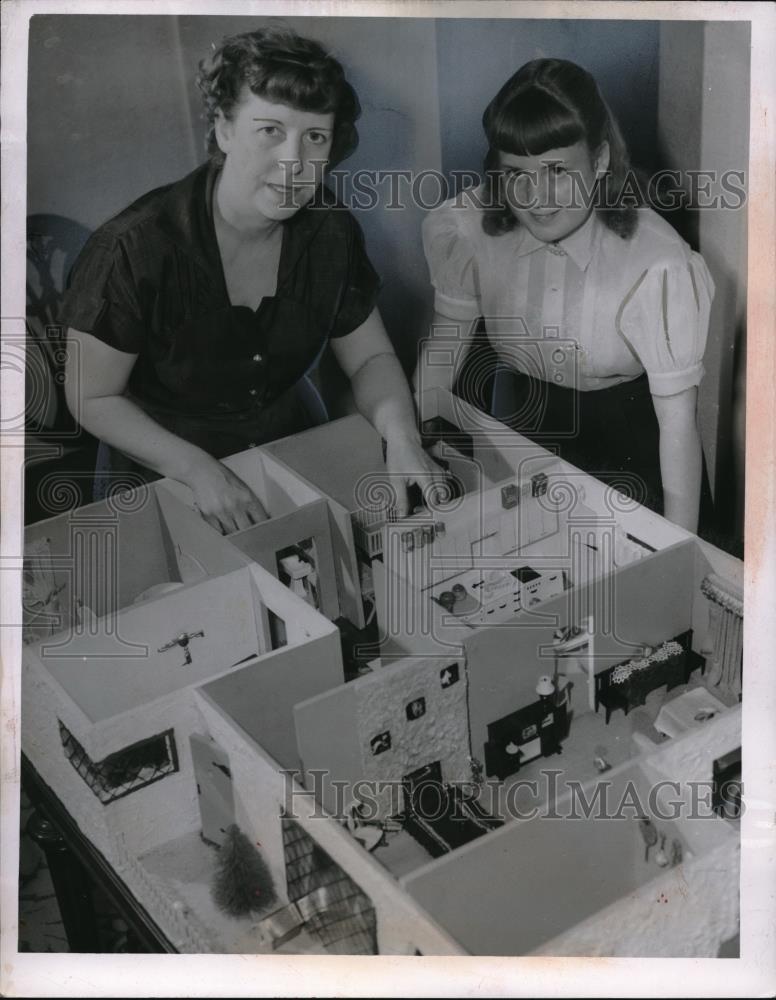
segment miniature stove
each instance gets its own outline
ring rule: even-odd
[[[444,610],[464,624],[472,626],[486,625],[507,620],[515,614],[561,594],[567,586],[567,576],[565,571],[559,569],[538,571],[527,565],[522,565],[512,569],[468,570],[451,580],[435,586],[431,596]]]

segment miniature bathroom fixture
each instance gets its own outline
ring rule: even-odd
[[[675,737],[691,728],[699,727],[725,710],[725,705],[704,687],[698,687],[685,692],[662,706],[654,722],[655,729],[669,737]]]
[[[317,604],[313,589],[315,581],[315,576],[312,564],[297,554],[291,554],[280,559],[280,566],[290,580],[290,589],[314,608]]]

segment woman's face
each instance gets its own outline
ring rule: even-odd
[[[247,219],[281,221],[289,217],[310,200],[321,181],[331,148],[334,124],[334,113],[305,112],[283,104],[276,104],[256,95],[244,86],[240,100],[229,119],[220,113],[216,120],[216,137],[219,147],[225,156],[221,185],[231,204],[245,213]]]
[[[584,140],[572,145],[549,150],[537,156],[523,156],[501,152],[498,158],[502,175],[503,191],[508,206],[520,223],[542,242],[553,242],[569,236],[587,220],[592,209],[592,198],[597,179],[607,171],[609,160],[609,145],[604,143],[594,158]]]

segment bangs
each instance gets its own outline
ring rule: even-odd
[[[540,155],[548,150],[567,147],[587,138],[583,123],[573,111],[544,90],[533,87],[530,91],[516,94],[512,99],[499,109],[488,124],[486,130],[491,149],[520,156],[533,156]]]
[[[251,91],[255,94],[273,103],[286,105],[301,111],[324,113],[336,113],[339,106],[341,88],[338,81],[322,78],[321,74],[300,64],[291,66],[284,62],[269,67],[246,81]]]

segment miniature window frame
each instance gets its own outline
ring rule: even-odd
[[[106,805],[154,783],[171,774],[179,771],[179,763],[173,728],[159,734],[134,743],[98,761],[94,762],[75,737],[59,719],[58,721],[63,750],[70,763],[102,804]],[[120,759],[140,754],[142,759],[142,752],[147,750],[149,761],[145,766],[134,763],[130,766]],[[122,766],[128,776],[131,770],[136,770],[136,774],[118,782],[111,772],[121,774]],[[147,768],[153,768],[151,776],[140,777]],[[151,757],[161,758],[161,763],[151,763]]]

